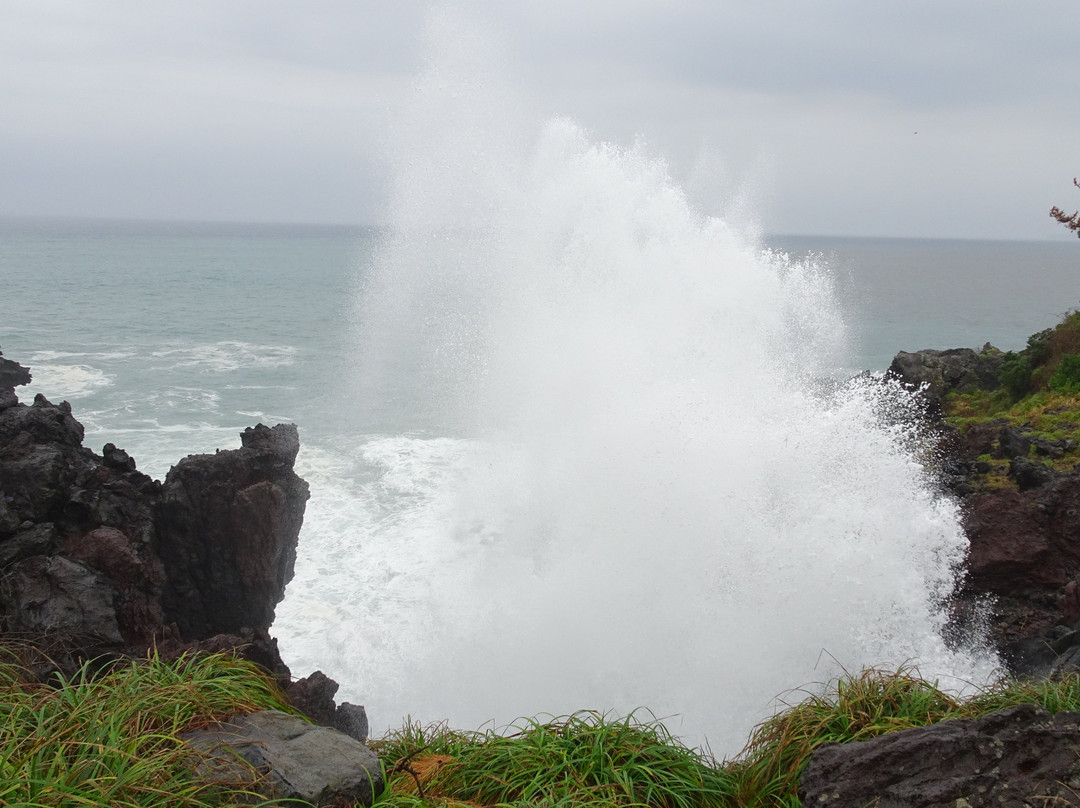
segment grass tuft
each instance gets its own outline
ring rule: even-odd
[[[176,737],[183,731],[205,725],[227,715],[265,709],[291,710],[273,682],[251,663],[225,655],[190,655],[173,662],[164,662],[156,657],[117,664],[107,673],[93,677],[89,665],[55,687],[35,683],[13,658],[18,655],[5,652],[0,662],[0,804],[42,808],[86,806],[115,806],[121,808],[178,806],[190,808],[260,802],[255,795],[206,786],[191,778],[191,752]]]
[[[733,760],[718,762],[709,755],[685,748],[655,720],[617,719],[590,711],[543,721],[521,721],[507,733],[453,731],[443,724],[426,727],[410,720],[401,730],[373,743],[386,767],[388,786],[380,802],[393,808],[493,808],[497,806],[654,806],[661,808],[720,806],[727,808],[799,808],[798,782],[814,750],[823,744],[861,741],[894,731],[930,725],[948,719],[980,717],[994,711],[1025,702],[1039,703],[1052,712],[1080,709],[1080,675],[1049,681],[1005,680],[966,699],[947,692],[909,668],[896,671],[866,670],[855,676],[846,676],[820,691],[795,691],[800,700],[757,727],[743,751]]]
[[[757,726],[739,760],[734,765],[739,772],[738,806],[798,806],[797,791],[799,779],[814,749],[823,744],[866,740],[889,732],[933,724],[955,715],[961,704],[956,698],[907,668],[892,672],[869,669],[856,676],[842,678],[822,694],[802,692],[807,698]]]
[[[378,744],[378,751],[387,764],[388,788],[382,802],[398,806],[467,804],[477,806],[515,805],[570,806],[595,805],[683,808],[730,805],[735,785],[730,772],[705,755],[682,746],[656,719],[640,720],[634,714],[619,719],[591,711],[545,720],[525,720],[510,728],[510,733],[459,733],[440,725],[427,729],[412,723]]]

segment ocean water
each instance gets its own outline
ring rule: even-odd
[[[93,450],[113,441],[158,479],[185,454],[238,446],[238,432],[255,423],[297,422],[303,447],[296,466],[312,487],[296,571],[274,629],[297,676],[320,668],[343,684],[338,698],[367,704],[375,728],[398,727],[406,716],[471,728],[541,713],[649,708],[690,741],[733,754],[779,693],[865,665],[917,662],[927,674],[971,680],[991,674],[995,660],[977,647],[951,648],[941,640],[941,607],[965,545],[953,503],[935,496],[915,461],[920,435],[902,419],[909,402],[899,392],[844,383],[855,370],[882,370],[896,350],[983,344],[1012,350],[1075,304],[1076,244],[771,237],[758,244],[693,211],[656,164],[638,152],[598,148],[567,123],[547,131],[524,209],[502,204],[481,230],[338,228],[9,220],[0,222],[1,345],[5,356],[31,366],[35,382],[19,394],[71,401]]]

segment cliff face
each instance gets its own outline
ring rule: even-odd
[[[246,643],[252,658],[280,674],[288,674],[267,631],[293,570],[308,488],[292,469],[300,442],[294,425],[256,426],[241,434],[241,448],[182,459],[161,484],[138,471],[127,453],[107,443],[100,456],[82,445],[83,430],[66,402],[55,406],[39,394],[30,407],[19,402],[13,387],[30,382],[29,370],[0,357],[0,631],[55,651],[68,660],[117,653],[139,653],[154,645],[165,649],[196,644],[216,650]]]
[[[966,349],[898,354],[890,369],[891,374],[926,397],[928,415],[939,435],[939,470],[944,488],[960,500],[970,546],[957,609],[962,612],[980,608],[989,613],[989,632],[1013,673],[1045,675],[1068,669],[1080,671],[1080,379],[1073,368],[1080,369],[1080,318],[1072,314],[1056,327],[1032,336],[1025,351],[1004,354],[988,345],[978,352]]]

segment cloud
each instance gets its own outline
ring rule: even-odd
[[[626,144],[640,138],[669,161],[676,177],[691,178],[703,152],[720,155],[726,191],[700,189],[701,198],[730,198],[737,188],[767,188],[766,226],[795,231],[917,232],[926,227],[961,233],[1009,234],[997,224],[1042,197],[1037,216],[1057,197],[1047,185],[1056,173],[1067,179],[1078,172],[1070,146],[1080,122],[1070,79],[1080,67],[1069,24],[1075,9],[1060,0],[1029,6],[985,0],[881,4],[836,0],[814,3],[665,0],[517,3],[475,0],[463,16],[456,42],[468,51],[468,25],[495,30],[470,56],[489,65],[491,80],[479,84],[503,87],[501,106],[523,108],[526,116],[570,115],[598,137]],[[387,156],[404,147],[400,109],[425,62],[422,29],[431,4],[414,0],[315,0],[302,6],[278,0],[133,5],[119,0],[9,0],[0,12],[0,213],[107,212],[111,215],[262,217],[336,220],[385,215]],[[1058,235],[1042,222],[1014,230],[1029,235]],[[997,203],[989,211],[981,193]]]

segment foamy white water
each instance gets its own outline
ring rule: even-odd
[[[405,715],[467,728],[540,713],[649,707],[688,739],[733,754],[779,693],[847,670],[915,662],[927,675],[984,680],[995,661],[977,648],[949,648],[943,640],[944,606],[966,546],[953,503],[934,494],[916,457],[921,445],[904,392],[875,382],[831,383],[846,346],[844,329],[828,268],[775,255],[722,222],[698,213],[647,148],[598,143],[571,121],[535,122],[518,112],[494,71],[474,63],[484,46],[446,18],[435,25],[436,56],[421,79],[400,166],[393,233],[359,292],[357,345],[366,374],[355,381],[361,399],[394,388],[404,411],[440,425],[433,433],[362,435],[301,459],[314,491],[297,572],[275,629],[297,670],[319,666],[343,683],[341,697],[366,704],[377,726],[394,725]]]

